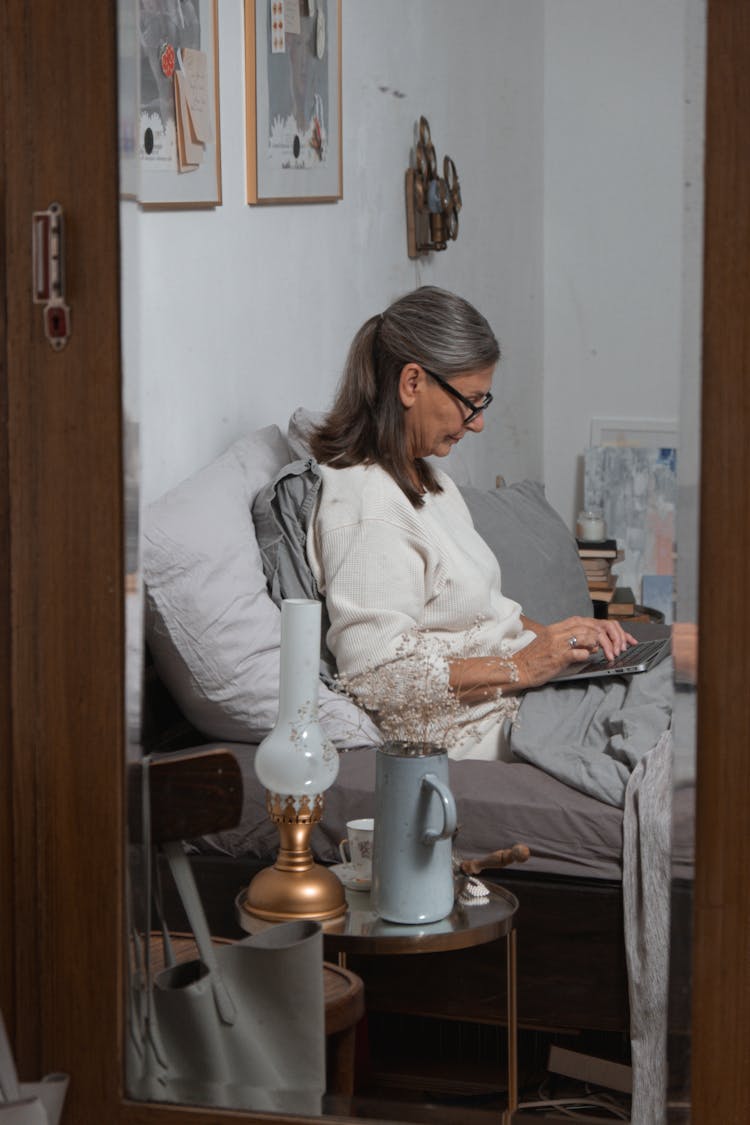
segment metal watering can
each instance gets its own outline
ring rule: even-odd
[[[405,742],[387,742],[378,748],[376,762],[375,821],[373,849],[373,881],[371,897],[375,911],[382,918],[398,923],[425,924],[443,919],[452,911],[454,900],[454,880],[452,866],[452,841],[457,825],[455,800],[448,786],[448,755],[443,748]]]

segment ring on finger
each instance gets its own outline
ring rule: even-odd
[[[568,644],[571,649],[577,648],[577,639],[575,635],[573,635],[568,639]]]

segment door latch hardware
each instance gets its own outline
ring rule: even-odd
[[[43,305],[43,322],[45,334],[52,348],[59,351],[66,345],[71,333],[71,318],[70,309],[65,300],[64,249],[64,215],[59,203],[53,202],[47,210],[34,212],[32,216],[32,265],[33,303]]]

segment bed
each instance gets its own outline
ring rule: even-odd
[[[275,549],[268,513],[276,482],[290,462],[306,456],[304,436],[310,417],[298,410],[284,433],[273,425],[239,440],[222,456],[149,506],[144,515],[143,569],[146,595],[146,634],[150,654],[144,718],[144,750],[159,754],[192,745],[230,745],[241,766],[244,786],[243,814],[237,827],[193,842],[195,871],[216,933],[236,935],[233,899],[257,869],[273,860],[277,841],[253,767],[254,748],[275,722],[278,687],[281,588],[275,587],[268,559]],[[521,1027],[633,1034],[633,968],[626,956],[625,934],[639,939],[645,919],[627,914],[660,864],[660,883],[654,884],[661,944],[670,894],[672,924],[689,929],[692,868],[692,787],[671,790],[669,731],[665,730],[660,753],[614,754],[607,764],[623,794],[621,805],[556,775],[531,756],[511,763],[451,762],[451,782],[459,812],[458,852],[476,857],[520,841],[532,850],[528,863],[502,872],[502,880],[519,898],[519,1020]],[[476,526],[500,559],[504,592],[520,602],[529,616],[544,623],[592,610],[573,536],[547,502],[540,484],[523,481],[492,491],[462,487]],[[347,820],[374,813],[374,729],[353,704],[333,691],[321,678],[321,716],[340,753],[339,779],[326,795],[325,814],[311,841],[318,860],[335,864]],[[473,950],[446,969],[433,954],[431,964],[441,987],[432,1015],[488,1021],[499,1008],[487,985],[494,952]],[[387,978],[377,963],[359,966],[366,980],[369,1010],[421,1011],[409,968],[389,961]],[[654,849],[639,852],[641,834],[628,836],[627,787],[636,824],[658,770],[661,777],[652,809],[661,833]],[[681,989],[673,988],[669,1001],[669,1029],[678,1034],[688,1031],[688,1003]],[[646,992],[665,987],[664,981],[644,975]],[[645,770],[641,793],[630,780]],[[551,739],[541,738],[541,759],[549,752]]]

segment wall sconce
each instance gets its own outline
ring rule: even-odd
[[[442,177],[438,176],[436,155],[427,119],[422,115],[419,122],[419,138],[415,148],[415,167],[406,170],[406,197],[408,254],[410,258],[416,258],[432,250],[438,251],[447,249],[447,240],[455,240],[458,235],[458,213],[462,206],[460,186],[455,164],[449,156],[444,156]]]

